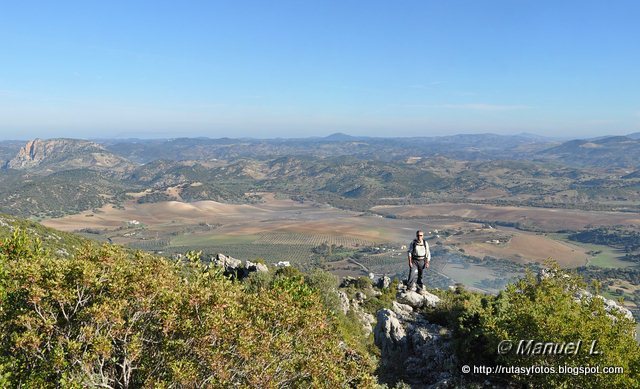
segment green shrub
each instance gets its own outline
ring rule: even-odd
[[[115,246],[86,247],[70,258],[58,258],[28,244],[28,237],[22,232],[0,245],[0,381],[3,387],[211,387],[373,387],[372,367],[357,350],[341,342],[338,322],[325,309],[318,294],[298,276],[275,278],[267,289],[260,287],[260,293],[251,293],[242,284],[224,278],[217,269],[211,268],[194,259],[197,253],[178,263],[140,252],[133,254]]]
[[[640,347],[635,339],[635,323],[618,311],[607,312],[602,300],[597,297],[576,302],[576,291],[587,288],[577,276],[560,270],[555,264],[549,264],[553,275],[539,280],[530,273],[516,283],[508,285],[505,290],[496,296],[490,296],[469,292],[459,287],[454,291],[440,292],[441,304],[436,308],[425,312],[430,321],[448,326],[452,331],[455,349],[460,365],[511,366],[527,367],[534,366],[552,367],[559,371],[559,366],[577,367],[582,366],[618,366],[624,368],[624,374],[529,374],[495,375],[494,378],[530,383],[537,387],[576,387],[591,388],[614,387],[640,387]],[[582,341],[582,349],[575,355],[524,355],[515,352],[521,340],[528,341],[562,343]],[[503,355],[498,354],[498,345],[503,341],[512,341],[514,346],[512,350]],[[594,340],[601,354],[591,355],[588,350]]]

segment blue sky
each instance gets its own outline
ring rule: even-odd
[[[0,139],[67,136],[80,137],[104,137],[249,136],[254,137],[326,135],[338,131],[356,135],[403,136],[488,132],[499,133],[530,132],[545,135],[577,137],[640,132],[640,1],[522,1],[518,0],[368,1],[239,1],[160,1],[4,2],[0,16]]]

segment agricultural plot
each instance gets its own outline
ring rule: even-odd
[[[572,209],[544,208],[505,206],[498,206],[481,204],[446,203],[398,206],[374,206],[371,211],[387,215],[395,215],[403,217],[422,217],[443,216],[489,221],[499,221],[517,224],[550,232],[562,230],[579,230],[589,226],[612,225],[635,225],[640,224],[640,217],[639,213],[625,212],[587,211]]]
[[[542,235],[514,231],[509,241],[497,243],[490,241],[473,242],[460,245],[466,254],[481,258],[485,256],[489,256],[497,258],[506,258],[518,263],[524,264],[532,262],[542,263],[547,259],[551,258],[558,262],[562,267],[570,268],[585,265],[588,257],[587,250],[571,243],[554,240]]]
[[[551,256],[565,267],[574,267],[588,263],[617,266],[604,250],[601,257],[588,256],[590,249],[555,237],[503,227],[482,228],[481,224],[464,221],[461,217],[477,217],[484,205],[459,215],[461,205],[401,207],[410,219],[386,218],[365,213],[347,211],[309,202],[302,203],[266,195],[263,203],[251,205],[236,205],[205,201],[186,203],[173,201],[148,204],[126,203],[123,209],[106,206],[101,209],[44,221],[45,225],[67,231],[90,229],[96,232],[90,237],[103,241],[109,239],[115,243],[150,251],[162,251],[167,255],[195,249],[210,255],[222,253],[241,259],[253,260],[261,258],[268,262],[287,261],[302,267],[322,265],[339,275],[361,275],[369,273],[406,276],[406,254],[400,247],[409,243],[418,228],[433,232],[431,246],[445,248],[478,258],[490,257],[513,260],[521,264],[543,261]],[[441,258],[435,257],[429,277],[435,282],[445,287],[456,282],[487,291],[494,291],[504,279],[511,277],[511,272],[467,259],[468,265],[448,257]],[[348,251],[385,246],[390,250],[378,253],[361,250],[357,261],[367,269],[353,263],[349,253],[319,260],[313,248],[323,244],[342,246]],[[569,217],[560,212],[554,221]],[[502,217],[510,217],[515,210],[508,210]],[[138,221],[135,228],[131,227],[133,220]],[[532,210],[525,209],[528,215],[533,215]],[[424,214],[429,216],[424,219],[418,217]],[[499,240],[499,245],[490,241]]]
[[[313,234],[307,234],[288,232],[272,232],[268,233],[262,233],[254,243],[257,244],[274,244],[293,245],[318,246],[324,243],[330,245],[349,247],[357,247],[374,245],[376,242],[372,240],[367,240],[356,237],[321,233]]]
[[[548,236],[553,239],[579,247],[586,253],[586,259],[587,265],[605,268],[623,268],[636,266],[635,264],[621,259],[624,255],[624,251],[603,245],[578,242],[579,241],[568,240],[568,234],[549,234]]]
[[[302,245],[270,244],[257,244],[217,244],[194,248],[203,252],[207,256],[212,256],[221,253],[240,259],[253,261],[261,259],[268,263],[276,263],[280,261],[289,261],[292,265],[303,266],[308,264],[313,254],[311,250],[314,246]],[[187,246],[172,246],[167,249],[167,253],[183,253],[195,247]]]

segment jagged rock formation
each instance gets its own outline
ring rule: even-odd
[[[216,266],[222,267],[225,275],[239,279],[246,278],[251,272],[268,272],[269,270],[267,266],[261,263],[256,263],[246,260],[243,265],[242,261],[220,253],[211,258],[211,262]]]
[[[121,171],[133,170],[133,166],[130,162],[108,151],[96,143],[82,140],[70,139],[52,139],[46,140],[36,139],[26,143],[18,152],[16,156],[7,162],[5,167],[13,169],[25,169],[46,168],[50,171],[57,171],[81,168],[92,168],[100,170]]]
[[[425,307],[435,307],[436,304],[440,302],[440,298],[437,296],[427,292],[419,293],[412,291],[406,291],[400,290],[398,293],[396,298],[399,303],[405,304],[415,309]]]
[[[411,306],[393,301],[392,309],[382,309],[377,312],[377,323],[374,330],[375,345],[381,350],[382,374],[401,379],[415,388],[443,388],[450,387],[456,362],[451,343],[448,330],[441,326],[429,323],[421,314],[415,312]]]
[[[379,278],[377,282],[377,286],[379,289],[383,289],[387,288],[391,285],[391,281],[390,277],[389,277],[385,275],[385,276]]]

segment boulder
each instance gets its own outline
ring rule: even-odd
[[[377,312],[377,322],[374,331],[374,338],[376,346],[380,349],[382,358],[381,362],[386,366],[392,366],[397,364],[399,360],[402,362],[408,353],[409,347],[405,327],[398,319],[397,315],[392,311],[388,309],[382,309]]]
[[[350,309],[350,304],[348,296],[344,291],[337,291],[338,296],[340,301],[340,307],[343,313],[346,315]]]
[[[399,291],[396,297],[398,302],[404,304],[408,305],[415,309],[425,307],[435,307],[439,303],[440,299],[439,297],[428,292],[419,293],[412,291]]]
[[[408,383],[411,387],[424,388],[430,387],[439,388],[444,388],[451,383],[456,364],[453,348],[450,341],[449,331],[438,325],[430,323],[421,315],[414,312],[410,306],[394,302],[392,309],[383,309],[378,311],[374,335],[375,344],[381,350],[381,375],[388,377],[394,377]]]
[[[380,277],[377,282],[377,287],[381,289],[386,289],[390,287],[391,283],[391,279],[387,276],[382,276],[384,277]]]
[[[247,260],[245,263],[245,267],[248,273],[249,272],[257,271],[262,272],[267,272],[269,271],[268,267],[264,264],[256,262],[256,263]]]
[[[225,256],[224,254],[218,253],[212,261],[214,265],[219,266],[224,268],[225,272],[230,271],[235,271],[242,266],[242,261],[229,256]]]

